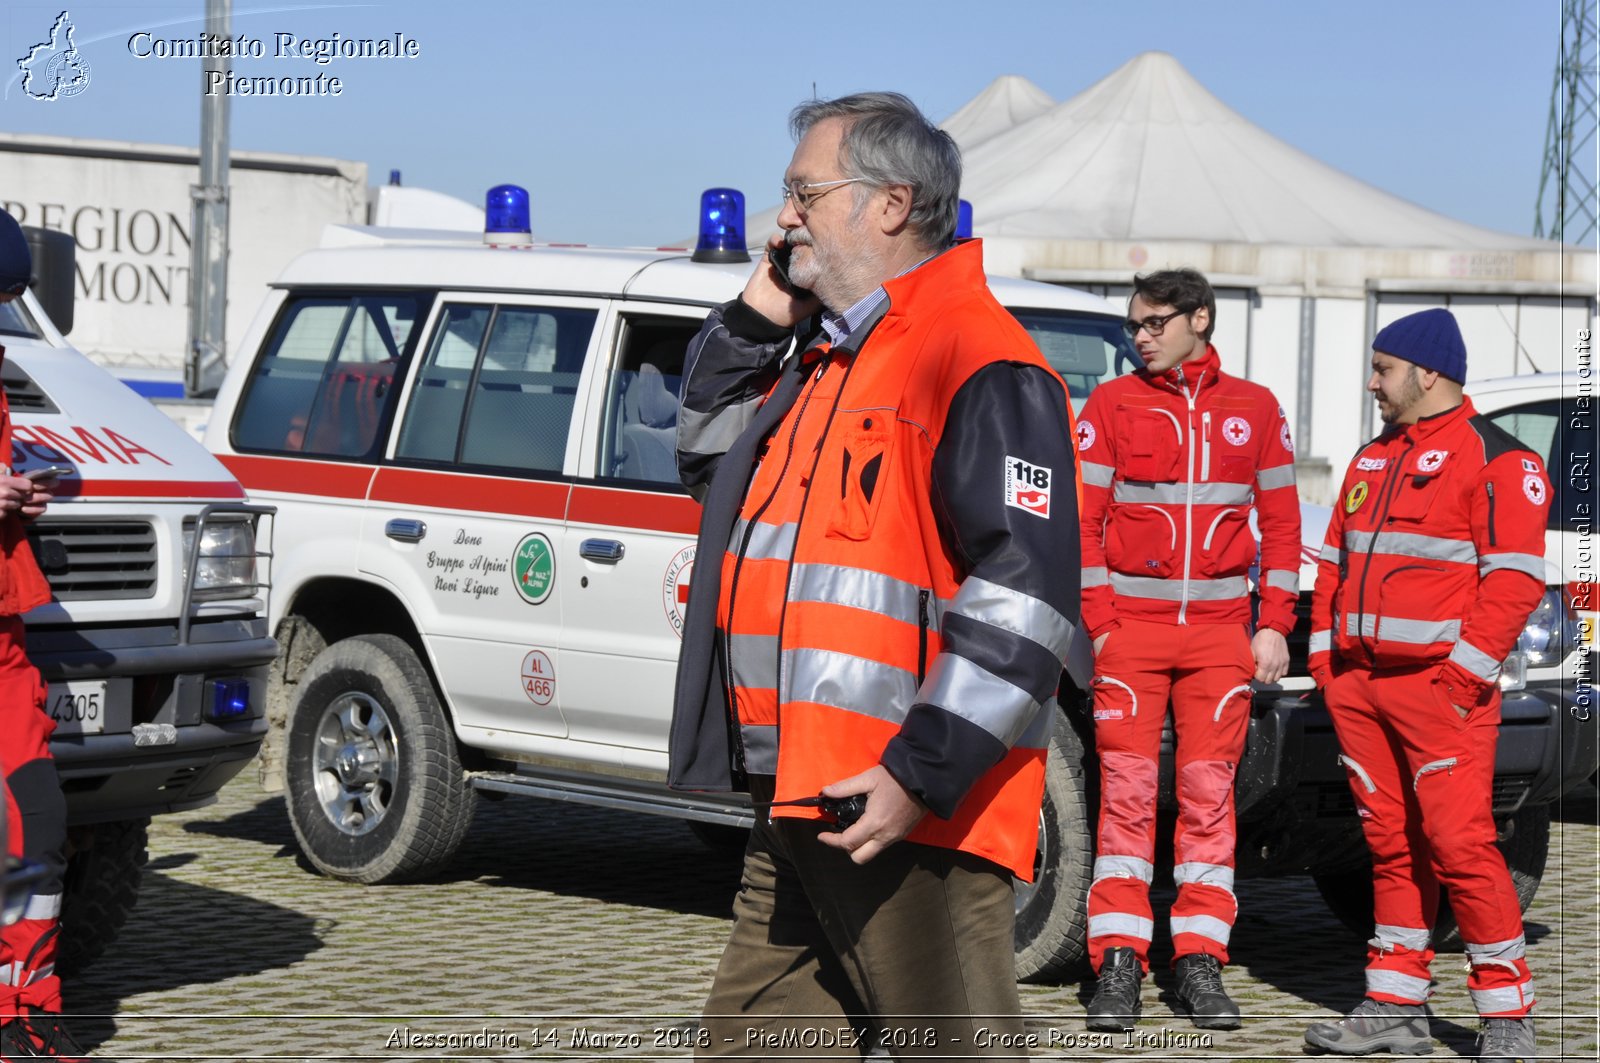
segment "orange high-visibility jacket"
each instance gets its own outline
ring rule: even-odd
[[[725,447],[707,499],[698,555],[723,561],[696,567],[675,706],[670,781],[682,789],[727,789],[730,760],[744,773],[776,774],[777,801],[802,798],[881,763],[932,810],[908,839],[973,852],[1031,878],[1046,747],[1054,723],[1053,701],[1077,606],[1076,487],[1065,389],[1019,324],[990,294],[983,279],[979,244],[971,241],[886,284],[889,305],[876,322],[851,334],[856,350],[814,346],[789,362],[775,385],[778,332],[738,302],[714,312],[691,350],[680,429],[680,467],[692,486],[713,465],[706,455]],[[772,416],[754,421],[731,447],[727,417],[749,417],[764,405]],[[773,814],[816,817],[814,808],[779,808]],[[717,717],[731,701],[738,718],[734,729]]]

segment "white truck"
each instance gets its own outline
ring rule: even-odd
[[[713,839],[751,821],[742,796],[673,793],[665,785],[668,720],[685,601],[694,577],[699,509],[679,484],[673,455],[684,348],[709,309],[740,291],[751,265],[695,262],[687,251],[488,245],[476,234],[331,227],[321,247],[294,260],[268,294],[220,391],[206,440],[252,495],[279,509],[272,626],[284,649],[274,671],[263,782],[284,787],[294,831],[309,862],[328,875],[374,884],[426,876],[447,864],[471,822],[477,792],[517,793],[680,817]],[[1245,873],[1347,872],[1363,849],[1326,714],[1310,690],[1303,629],[1294,642],[1297,670],[1280,685],[1258,690],[1240,783],[1240,833]],[[1097,774],[1083,697],[1090,662],[1082,645],[1070,665],[1049,765],[1035,882],[1018,887],[1018,971],[1027,978],[1058,977],[1081,960]],[[993,278],[990,286],[1032,334],[1079,404],[1099,380],[1135,365],[1116,306],[1070,288]],[[1510,817],[1555,798],[1563,782],[1546,749],[1509,741],[1503,811]],[[1563,655],[1527,669],[1526,712],[1507,712],[1522,737],[1556,748]],[[1309,558],[1315,557],[1328,511],[1307,506]],[[1173,808],[1169,741],[1162,803]],[[1544,837],[1528,826],[1542,868]]]
[[[133,907],[145,854],[146,827],[151,815],[203,806],[254,758],[265,731],[264,708],[268,664],[277,654],[265,618],[271,510],[248,502],[236,480],[188,434],[73,348],[51,320],[70,318],[71,286],[46,285],[0,307],[0,372],[13,423],[12,469],[65,467],[48,511],[27,530],[53,599],[25,614],[29,655],[48,683],[47,711],[57,720],[51,748],[68,806],[69,854],[59,967],[65,974],[85,966],[109,944]],[[72,240],[60,234],[30,228],[37,277],[71,275]]]

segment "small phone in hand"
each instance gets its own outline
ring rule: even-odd
[[[768,258],[778,275],[781,287],[795,299],[800,300],[813,298],[814,294],[810,290],[794,286],[790,279],[789,271],[793,248],[787,242],[778,248],[769,250]]]
[[[46,483],[51,482],[72,471],[69,467],[54,465],[29,470],[20,474],[25,478],[36,483]]]

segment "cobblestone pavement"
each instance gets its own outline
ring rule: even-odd
[[[242,778],[212,808],[155,821],[140,903],[128,928],[100,963],[65,987],[73,1027],[99,1060],[683,1059],[729,925],[727,912],[737,880],[737,856],[712,852],[676,821],[526,799],[485,802],[454,869],[439,882],[364,888],[317,877],[300,861],[280,796],[268,797]],[[1076,986],[1023,988],[1037,1059],[1299,1059],[1306,1023],[1341,1012],[1359,999],[1363,943],[1329,916],[1308,878],[1240,883],[1241,912],[1227,982],[1247,1014],[1245,1029],[1202,1036],[1171,1010],[1171,978],[1158,955],[1155,989],[1145,986],[1145,1016],[1132,1047],[1122,1035],[1093,1042],[1081,1022],[1087,995]],[[1539,991],[1539,1040],[1544,1059],[1597,1057],[1597,826],[1595,790],[1585,788],[1570,799],[1555,827],[1547,875],[1526,920]],[[1435,1055],[1470,1055],[1475,1033],[1459,955],[1436,962]]]

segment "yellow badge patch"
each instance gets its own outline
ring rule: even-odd
[[[1367,482],[1361,481],[1352,487],[1345,500],[1345,507],[1347,514],[1353,514],[1363,503],[1368,495],[1369,489]]]

